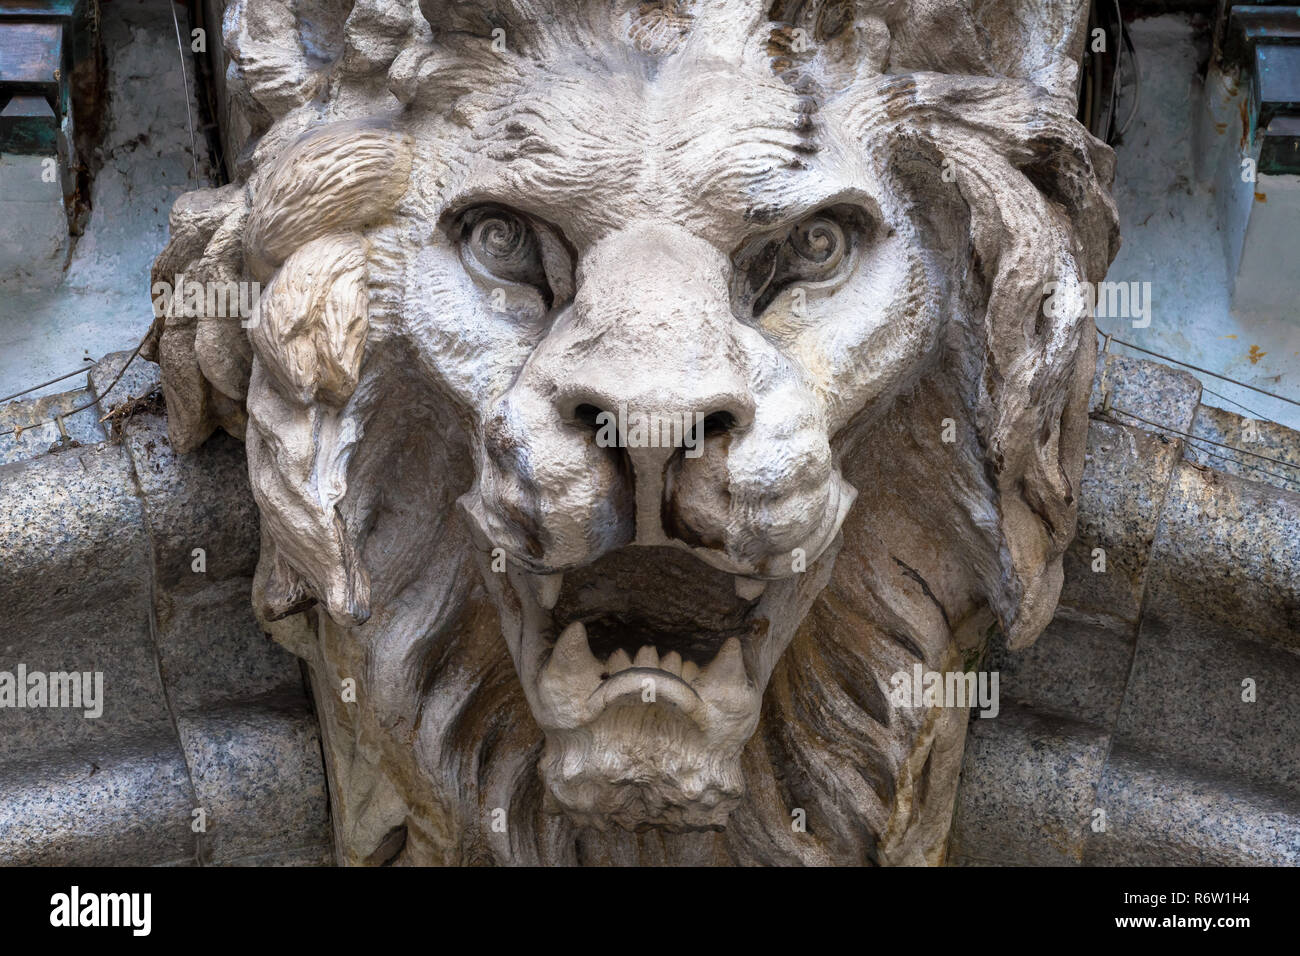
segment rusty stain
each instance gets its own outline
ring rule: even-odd
[[[1215,123],[1216,132],[1220,135],[1224,134],[1227,130],[1227,123],[1223,122]]]
[[[1239,104],[1239,109],[1242,128],[1240,144],[1241,151],[1245,153],[1247,149],[1250,129],[1250,122],[1247,101],[1243,99]]]
[[[1221,337],[1227,339],[1231,339],[1235,340],[1239,337],[1235,334],[1228,334]]]
[[[1262,203],[1267,203],[1267,195],[1264,193],[1256,191],[1254,195],[1256,201]]]
[[[1261,358],[1268,354],[1268,353],[1259,349],[1258,345],[1252,345],[1248,354],[1248,357],[1252,365],[1257,364]]]

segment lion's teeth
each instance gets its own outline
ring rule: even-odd
[[[691,683],[699,676],[700,670],[699,666],[693,661],[688,660],[683,662],[680,675],[685,682]]]
[[[740,641],[734,637],[727,640],[715,658],[704,670],[700,677],[701,684],[720,686],[733,686],[746,680]]]
[[[563,573],[535,576],[536,587],[535,591],[538,602],[545,610],[552,610],[557,603],[563,581]]]
[[[734,580],[735,594],[744,601],[754,601],[762,595],[767,585],[766,581],[739,576],[735,576]]]
[[[560,673],[578,674],[590,671],[594,665],[598,669],[599,664],[591,653],[585,627],[581,621],[574,621],[565,628],[557,640],[552,655],[551,666]]]
[[[617,649],[611,654],[607,662],[606,667],[607,672],[612,675],[632,667],[632,661],[626,652],[621,649]]]
[[[660,659],[659,668],[677,676],[681,676],[683,667],[682,659],[679,653],[675,651],[671,651]]]
[[[645,645],[638,651],[633,663],[635,667],[659,668],[659,656],[655,648],[650,645]]]

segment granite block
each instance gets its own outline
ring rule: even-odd
[[[122,449],[105,443],[0,467],[0,608],[5,612],[0,634],[25,614],[52,614],[54,609],[115,602],[121,596],[149,583],[148,541],[130,462]]]
[[[1186,443],[1185,458],[1193,463],[1292,492],[1300,492],[1300,433],[1273,422],[1252,420],[1229,411],[1203,405],[1198,410],[1191,432],[1201,441],[1191,440]],[[1250,455],[1245,452],[1275,460],[1267,461]]]
[[[991,651],[988,667],[1000,673],[1000,699],[1108,731],[1114,727],[1122,703],[1134,649],[1136,628],[1109,619],[1078,615],[1067,608],[1060,608],[1051,624],[1032,646],[1021,651],[1010,651],[1000,642]]]
[[[204,836],[205,862],[216,863],[330,844],[326,786],[317,721],[301,698],[268,696],[252,702],[210,710],[177,720],[200,805],[207,811],[207,831]]]
[[[1148,613],[1143,621],[1127,691],[1115,734],[1116,743],[1136,751],[1166,754],[1207,772],[1255,781],[1259,784],[1300,792],[1300,657],[1190,621],[1173,622]],[[1243,701],[1245,679],[1254,680],[1255,702]]]
[[[1064,556],[1065,581],[1060,602],[1086,613],[1111,615],[1125,622],[1136,623],[1140,612],[1147,564],[1170,477],[1181,456],[1181,443],[1135,428],[1095,420],[1090,423],[1085,469],[1080,487],[1077,535]],[[1095,570],[1099,557],[1104,558],[1104,571]]]
[[[1182,621],[1188,629],[1213,625],[1290,651],[1300,651],[1300,495],[1184,462],[1176,467],[1147,571],[1146,613],[1169,622]]]
[[[215,434],[205,445],[188,455],[177,455],[171,447],[165,414],[152,407],[142,408],[123,423],[124,443],[131,457],[144,500],[148,524],[152,534],[158,587],[169,590],[206,588],[208,582],[235,577],[252,577],[260,548],[259,521],[248,478],[243,443],[223,433]],[[108,402],[110,406],[121,400],[117,393],[129,383],[124,395],[148,394],[158,380],[158,366],[136,358]],[[129,353],[122,353],[112,362],[106,360],[91,381],[110,380],[118,365]],[[203,549],[206,570],[201,574],[194,572],[194,549]]]
[[[971,720],[949,851],[951,858],[1021,865],[1075,866],[1082,861],[1085,837],[1096,805],[1096,787],[1101,775],[1109,743],[1108,736],[1086,725],[1041,715],[1020,707],[1005,704],[997,719]]]
[[[1300,866],[1300,801],[1294,796],[1243,786],[1241,780],[1201,775],[1176,761],[1136,753],[1116,745],[1105,768],[1097,800],[1106,813],[1106,831],[1089,833],[1083,862],[1091,866]]]
[[[190,714],[229,702],[279,691],[298,694],[305,701],[305,689],[299,660],[268,637],[255,618],[251,602],[252,579],[236,578],[211,583],[206,589],[158,595],[158,648],[161,670],[173,706],[179,714]]]
[[[1112,352],[1099,355],[1089,407],[1095,412],[1104,406],[1105,393],[1109,392],[1113,417],[1120,423],[1152,431],[1152,423],[1186,433],[1190,431],[1201,396],[1201,382],[1190,373],[1157,363]],[[1123,347],[1112,345],[1117,350]]]
[[[20,433],[0,434],[0,465],[27,460],[81,445],[93,445],[105,440],[106,434],[94,406],[73,414],[74,409],[93,401],[94,395],[85,388],[33,399],[14,401],[0,406],[0,433],[22,428]],[[51,419],[63,414],[66,437],[54,421],[32,428],[28,426]]]
[[[71,865],[94,866],[150,865],[195,859],[196,842],[190,826],[195,804],[183,755],[174,734],[157,738],[113,742],[91,754],[79,752],[48,753],[39,759],[0,762],[0,865]]]
[[[101,687],[97,694],[103,710],[99,717],[87,717],[84,699],[82,707],[0,707],[0,761],[62,748],[76,749],[91,758],[120,739],[175,736],[150,628],[146,593],[126,602],[75,608],[19,629],[7,626],[0,636],[0,670],[16,676],[20,664],[27,674],[69,672],[91,675],[91,688]]]

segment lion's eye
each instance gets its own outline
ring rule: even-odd
[[[500,207],[488,206],[469,210],[461,218],[458,230],[463,254],[468,260],[467,265],[475,266],[492,277],[507,282],[532,286],[541,292],[549,308],[553,295],[548,279],[542,241],[530,221],[522,215]]]
[[[817,215],[800,222],[792,231],[787,242],[792,253],[791,263],[810,275],[820,274],[824,277],[831,275],[838,269],[846,254],[847,240],[843,229],[838,222],[826,216]]]
[[[808,216],[779,238],[769,238],[747,245],[737,256],[737,273],[743,287],[738,290],[740,301],[746,304],[753,316],[758,317],[782,291],[799,283],[819,283],[834,279],[848,267],[853,251],[856,220],[838,210],[825,210]]]

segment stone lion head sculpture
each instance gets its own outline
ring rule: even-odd
[[[258,310],[244,322],[206,313],[158,318],[148,349],[161,362],[174,444],[189,450],[220,426],[244,438],[264,535],[254,601],[267,622],[306,612],[276,634],[311,664],[330,768],[336,836],[345,861],[377,863],[932,863],[942,861],[968,713],[890,704],[889,675],[914,667],[963,671],[994,628],[1015,648],[1031,643],[1052,617],[1073,529],[1094,352],[1093,320],[1084,310],[1043,309],[1044,289],[1101,280],[1117,247],[1110,152],[1074,120],[1076,69],[1087,13],[1083,0],[315,0],[236,0],[226,10],[227,96],[247,135],[235,184],[182,198],[154,277],[259,283]]]

